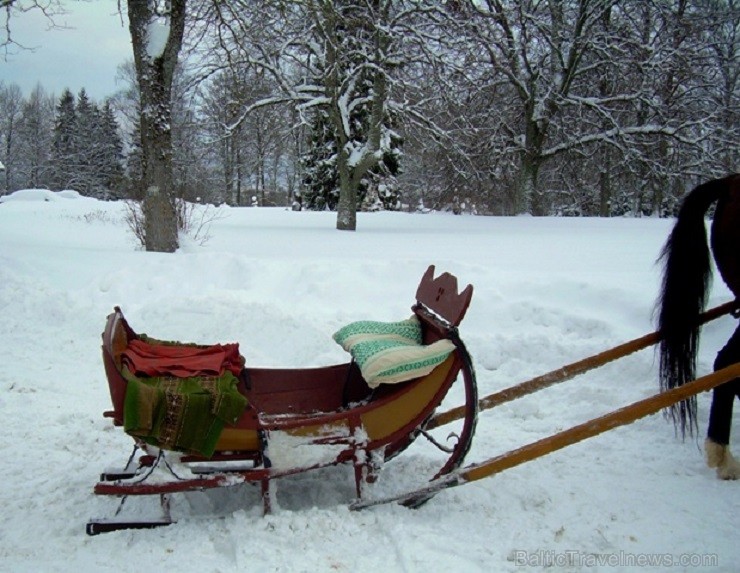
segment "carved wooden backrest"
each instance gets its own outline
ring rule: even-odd
[[[458,326],[462,321],[469,306],[473,292],[473,286],[468,284],[462,292],[458,292],[458,282],[456,277],[450,273],[444,272],[434,279],[435,265],[430,265],[421,280],[416,293],[416,298],[419,304],[437,315],[453,326]]]

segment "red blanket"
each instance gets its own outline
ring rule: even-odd
[[[238,377],[244,365],[243,359],[240,355],[238,343],[228,344],[218,344],[206,347],[200,346],[157,344],[135,339],[130,341],[127,348],[122,354],[122,362],[133,374],[141,376],[171,376],[182,377],[205,376],[219,376],[228,370]]]

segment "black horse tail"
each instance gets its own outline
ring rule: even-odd
[[[698,318],[705,308],[707,293],[712,277],[710,253],[704,219],[710,206],[719,199],[726,187],[719,179],[698,186],[684,198],[674,227],[660,255],[664,267],[662,287],[658,303],[658,326],[662,337],[659,347],[660,359],[659,378],[662,391],[680,386],[695,378],[699,333]],[[684,438],[698,430],[696,398],[692,397],[670,407],[666,412]]]

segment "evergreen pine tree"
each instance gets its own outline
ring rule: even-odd
[[[303,207],[312,210],[336,210],[339,197],[339,181],[336,164],[336,139],[325,111],[320,110],[315,113],[308,150],[301,160],[304,169],[302,201]],[[401,172],[400,166],[402,138],[390,129],[390,148],[384,152],[381,160],[363,179],[359,189],[359,199],[363,210],[396,210],[400,208],[400,194],[397,184],[397,178]],[[353,115],[354,139],[360,144],[364,139],[369,112],[367,107],[361,107]]]
[[[52,154],[53,170],[53,186],[59,189],[67,188],[73,183],[77,169],[76,144],[76,114],[75,99],[70,90],[66,89],[61,96],[56,108],[56,117],[55,121]]]
[[[99,115],[100,145],[101,150],[98,171],[98,180],[105,192],[104,197],[118,198],[122,196],[121,187],[123,180],[123,146],[119,131],[119,127],[112,108],[110,100],[106,101]]]
[[[339,181],[336,163],[336,140],[330,123],[327,118],[326,111],[320,109],[315,114],[311,132],[311,140],[306,153],[301,160],[304,170],[302,201],[302,207],[311,210],[336,210],[339,197]]]
[[[84,195],[98,197],[100,190],[97,174],[100,150],[99,145],[99,112],[96,105],[90,101],[85,89],[81,88],[77,98],[75,128],[73,133],[74,145],[77,156],[77,172],[75,178],[75,188]]]
[[[373,79],[369,68],[363,67],[364,55],[373,33],[373,24],[362,19],[369,14],[360,10],[356,4],[348,0],[337,3],[345,5],[341,12],[346,18],[338,24],[338,35],[345,44],[337,51],[344,55],[340,58],[340,76],[345,77],[353,70],[362,69],[354,83],[354,92],[350,97],[355,103],[349,116],[350,146],[357,148],[367,143],[371,115]],[[339,199],[339,178],[336,161],[337,155],[337,135],[325,109],[318,109],[315,113],[308,150],[302,159],[304,170],[302,201],[304,208],[319,210],[327,209],[336,210]],[[400,208],[400,195],[395,178],[400,174],[400,165],[402,138],[392,130],[392,118],[387,114],[384,125],[388,140],[379,163],[371,169],[363,179],[358,190],[358,202],[364,210],[386,209],[391,210]],[[317,69],[315,73],[317,83],[321,83],[325,70]]]

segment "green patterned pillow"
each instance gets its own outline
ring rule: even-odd
[[[351,323],[335,333],[334,338],[345,350],[349,351],[360,368],[364,378],[370,387],[374,388],[383,383],[397,383],[424,376],[445,360],[455,347],[451,340],[443,339],[428,345],[422,345],[422,329],[416,316],[404,321],[389,323],[370,321],[362,321]]]
[[[347,352],[356,342],[371,339],[378,339],[395,340],[399,342],[415,344],[422,344],[422,332],[421,325],[415,315],[406,320],[395,322],[357,321],[343,327],[332,336]]]

